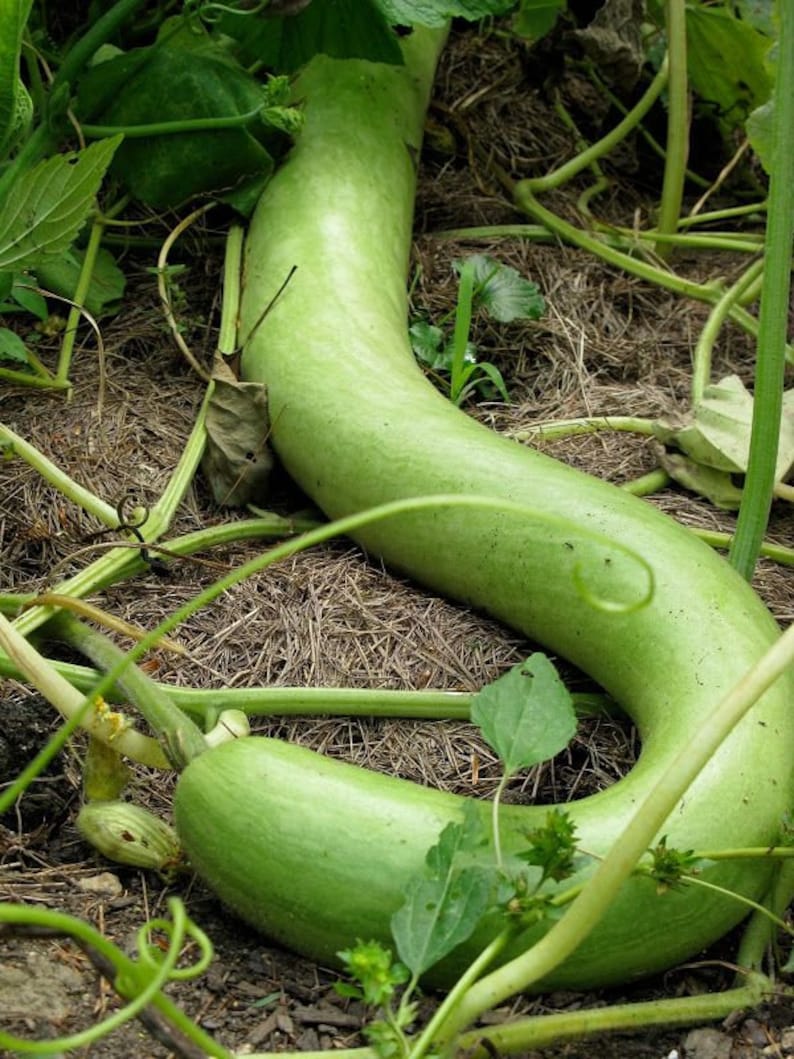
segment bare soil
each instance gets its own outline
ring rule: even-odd
[[[442,235],[449,228],[520,221],[475,144],[487,145],[489,158],[517,177],[541,173],[575,152],[574,138],[553,110],[554,91],[559,91],[588,137],[615,115],[595,112],[577,75],[496,36],[487,40],[470,31],[453,39],[439,74],[432,117],[448,132],[441,150],[433,137],[423,159],[415,223],[413,310],[438,319],[455,304],[454,259],[471,250],[489,252],[537,282],[549,304],[546,316],[536,323],[499,325],[478,319],[474,339],[507,380],[512,403],[485,402],[466,410],[505,433],[520,431],[541,420],[612,414],[654,415],[687,407],[692,351],[708,309],[620,274],[579,250],[512,239],[465,241]],[[277,685],[476,689],[525,656],[533,646],[491,620],[440,599],[366,561],[354,547],[340,543],[294,558],[237,587],[178,630],[186,658],[157,653],[147,665],[163,681],[203,687]],[[82,742],[79,737],[57,757],[0,824],[0,898],[56,908],[85,918],[127,951],[134,951],[136,930],[177,893],[216,946],[214,965],[198,982],[169,986],[169,994],[221,1042],[239,1052],[334,1049],[360,1045],[366,1011],[334,993],[335,972],[275,948],[240,924],[194,879],[165,884],[154,874],[108,865],[81,840],[73,824],[80,803]],[[112,505],[130,490],[152,505],[168,480],[202,398],[203,386],[176,351],[164,327],[152,276],[155,250],[124,255],[130,288],[123,313],[102,323],[103,361],[87,328],[74,367],[71,399],[11,388],[0,393],[2,420]],[[445,789],[488,797],[499,775],[493,756],[468,723],[341,718],[258,718],[256,729],[374,768]],[[0,591],[39,592],[99,555],[98,525],[16,458],[0,464]],[[64,939],[4,936],[0,953],[0,1019],[5,1029],[33,1038],[64,1033],[102,1017],[119,1005],[113,990],[81,951]],[[718,1026],[638,1032],[545,1049],[543,1056],[573,1059],[747,1059],[794,1054],[792,1003],[771,998],[768,1005]],[[605,786],[632,766],[637,738],[627,721],[598,717],[583,722],[575,742],[555,761],[517,778],[507,793],[512,800],[566,800]],[[189,561],[170,564],[167,578],[150,571],[96,596],[94,602],[148,628],[201,587],[262,548],[253,541],[212,553],[210,565]],[[694,964],[632,989],[526,998],[491,1017],[601,1006],[628,999],[689,995],[729,986],[736,938],[729,938]],[[179,322],[197,359],[211,363],[218,323],[218,224],[187,235],[175,253],[187,267]],[[0,683],[0,783],[9,783],[56,727],[52,709],[24,684],[9,679]],[[629,435],[598,434],[544,443],[554,456],[619,485],[657,466],[652,443]],[[647,219],[657,174],[637,140],[604,165],[613,183],[592,205],[601,219],[630,225]],[[91,1048],[72,1053],[97,1059],[194,1055],[175,1041],[160,1043],[134,1021]],[[649,500],[688,525],[731,530],[733,518],[675,487]],[[759,565],[755,587],[782,624],[794,619],[791,571],[764,560]],[[237,516],[214,505],[204,481],[197,479],[171,528],[172,536]],[[712,376],[736,372],[750,383],[755,350],[745,335],[728,325],[721,335]],[[168,816],[169,784],[139,767],[130,786],[132,799]],[[742,263],[712,254],[675,258],[675,269],[690,276],[734,275]],[[291,514],[310,505],[279,475],[267,506]],[[591,179],[547,197],[553,209],[576,218],[576,198]],[[792,538],[791,514],[776,504],[768,536],[786,544]],[[573,686],[588,687],[586,677],[566,669]]]

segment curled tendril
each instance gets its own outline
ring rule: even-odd
[[[216,0],[208,0],[204,2],[199,1],[190,5],[205,23],[210,24],[218,22],[223,14],[250,16],[258,15],[269,6],[269,0],[261,0],[252,8],[242,8],[221,3]]]
[[[33,927],[72,937],[78,944],[92,948],[112,965],[117,972],[115,984],[119,993],[130,998],[127,1004],[95,1025],[66,1036],[40,1041],[30,1041],[0,1031],[0,1047],[16,1054],[50,1055],[83,1047],[101,1038],[136,1016],[150,1003],[156,1002],[162,988],[168,981],[185,979],[203,973],[212,958],[212,947],[208,937],[188,917],[183,904],[178,898],[168,898],[168,909],[172,918],[149,921],[138,933],[139,960],[132,960],[94,928],[73,916],[51,910],[11,904],[0,904],[0,923],[10,926]],[[199,944],[200,958],[186,969],[177,967],[187,937]],[[169,944],[160,959],[153,959],[149,935],[154,928],[168,934]]]
[[[118,522],[117,530],[130,532],[141,545],[140,553],[141,557],[151,568],[153,572],[159,576],[165,576],[168,572],[167,566],[162,560],[152,556],[146,546],[146,541],[141,530],[149,518],[150,510],[148,506],[140,503],[134,490],[129,490],[121,498],[117,504],[116,511]]]
[[[165,958],[174,946],[175,921],[159,918],[147,922],[137,932],[137,948],[139,956],[139,963],[158,971],[162,966]],[[187,916],[184,923],[184,934],[180,941],[180,949],[184,947],[185,940],[190,939],[198,945],[199,953],[198,958],[186,968],[173,966],[168,975],[168,981],[185,981],[198,977],[206,971],[212,959],[213,953],[212,945],[208,936]],[[165,954],[152,939],[153,931],[159,931],[169,938],[169,948]]]

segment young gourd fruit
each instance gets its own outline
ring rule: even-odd
[[[248,233],[241,321],[244,377],[267,384],[273,447],[289,473],[331,518],[395,499],[441,493],[482,494],[544,512],[542,519],[505,511],[441,508],[382,521],[356,535],[367,552],[442,594],[492,615],[578,665],[609,691],[635,721],[643,744],[639,761],[627,777],[597,795],[570,804],[581,847],[598,856],[606,852],[670,762],[683,753],[720,700],[777,639],[779,629],[750,587],[715,553],[651,505],[493,433],[456,408],[426,380],[412,356],[407,336],[405,291],[417,153],[441,35],[417,29],[406,39],[404,68],[316,57],[297,81],[294,91],[305,107],[306,126],[293,151],[262,197]],[[179,780],[175,804],[176,825],[192,864],[229,906],[271,938],[327,964],[359,938],[389,940],[389,920],[446,822],[462,818],[462,799],[339,763],[276,741],[250,738],[227,744],[195,758]],[[794,801],[794,721],[792,677],[781,678],[724,742],[659,831],[681,850],[765,845],[776,840],[782,818]],[[658,895],[652,880],[632,879],[585,943],[538,987],[603,985],[660,970],[697,953],[744,917],[741,904],[692,886]],[[763,897],[772,866],[760,861],[725,861],[706,866],[702,877],[753,898]],[[492,918],[428,977],[447,986],[500,926]],[[508,856],[543,819],[535,807],[503,807],[501,843]],[[542,923],[523,932],[505,958],[543,934]],[[291,281],[263,320],[263,310],[295,265]],[[654,592],[644,607],[631,606],[647,594],[649,571]]]

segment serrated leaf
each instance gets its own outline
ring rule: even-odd
[[[470,864],[473,853],[482,845],[484,833],[480,814],[475,807],[467,803],[463,823],[449,823],[442,831],[437,844],[427,853],[424,874],[411,880],[406,889],[405,903],[391,917],[391,929],[400,959],[418,977],[470,937],[489,905],[493,886],[491,875],[484,868]]]
[[[397,986],[405,983],[409,977],[409,971],[404,965],[393,961],[391,950],[376,941],[364,942],[360,940],[351,949],[340,951],[337,954],[351,976],[361,986],[341,985],[337,986],[337,990],[340,994],[363,999],[368,1005],[381,1007],[388,1006]]]
[[[0,362],[11,362],[26,365],[29,363],[29,358],[28,351],[22,339],[14,332],[7,328],[0,328]]]
[[[526,833],[529,844],[528,848],[515,854],[518,859],[541,869],[540,886],[548,878],[560,882],[571,875],[575,869],[576,837],[575,827],[569,813],[555,808],[548,811],[545,824]]]
[[[55,156],[44,161],[14,183],[5,201],[0,207],[0,270],[12,269],[19,270],[34,267],[49,256],[60,253],[69,247],[87,219],[107,169],[122,138],[117,136],[98,141],[83,150]]]
[[[465,260],[472,261],[475,296],[475,304],[486,309],[495,320],[506,323],[518,319],[538,319],[545,311],[545,303],[536,285],[522,277],[515,269],[504,265],[486,255],[475,255]],[[459,275],[465,262],[457,259],[452,265]]]
[[[484,738],[500,757],[506,774],[511,775],[522,769],[551,758],[566,746],[576,732],[576,717],[571,696],[548,658],[540,653],[534,653],[524,662],[519,664],[475,695],[471,707],[471,719],[480,729]]]
[[[728,474],[743,474],[747,471],[753,411],[753,399],[738,376],[731,375],[705,388],[703,397],[687,415],[662,417],[653,424],[654,435],[666,445],[673,445],[686,454],[695,463]],[[781,481],[787,476],[794,462],[794,392],[790,391],[784,396],[783,411],[775,474],[776,481]]]

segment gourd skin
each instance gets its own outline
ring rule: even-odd
[[[292,477],[332,518],[401,497],[454,492],[502,497],[549,513],[555,525],[508,512],[444,509],[392,519],[362,530],[358,538],[369,552],[450,598],[483,609],[577,664],[610,691],[637,723],[644,746],[638,763],[628,776],[601,794],[570,804],[582,849],[604,853],[652,785],[721,698],[776,640],[778,628],[753,592],[715,553],[650,505],[491,432],[458,410],[424,379],[407,344],[405,278],[410,237],[415,155],[438,41],[417,30],[409,40],[406,70],[318,58],[299,79],[295,93],[306,103],[306,127],[292,155],[263,195],[248,236],[242,320],[244,377],[267,383],[273,446]],[[217,748],[192,761],[179,781],[175,806],[178,830],[195,867],[237,913],[289,947],[326,962],[358,937],[388,939],[388,920],[445,821],[460,818],[460,800],[264,740],[251,739]],[[775,840],[780,821],[794,800],[794,685],[789,677],[779,680],[727,739],[664,826],[669,846],[684,849],[762,845]],[[539,987],[605,984],[656,971],[698,952],[743,917],[743,906],[693,888],[659,897],[648,880],[632,880],[589,940]],[[591,606],[577,583],[577,573],[607,598],[638,599],[643,593],[642,570],[619,551],[610,557],[585,531],[601,533],[642,557],[654,573],[654,596],[645,608],[619,615]],[[768,883],[769,865],[724,861],[704,874],[709,879],[758,899]],[[517,849],[519,830],[538,825],[546,810],[505,806],[503,844]],[[444,985],[475,955],[494,926],[490,923],[430,977]],[[294,264],[298,270],[261,326],[253,325]],[[529,945],[538,932],[523,934],[518,947]]]

